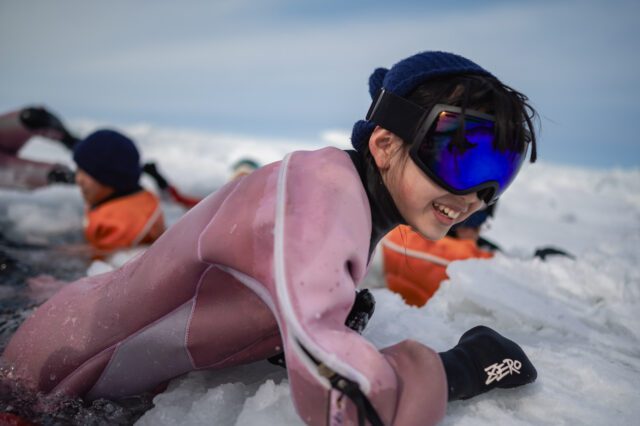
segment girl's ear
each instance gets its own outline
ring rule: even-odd
[[[375,161],[378,168],[382,171],[389,169],[391,159],[403,143],[401,139],[391,132],[379,126],[376,126],[369,140],[369,149]]]

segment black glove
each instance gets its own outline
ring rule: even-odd
[[[144,172],[154,179],[159,188],[163,190],[169,186],[166,180],[159,172],[154,162],[150,162],[144,164],[142,168],[143,172]]]
[[[364,289],[356,292],[356,297],[353,306],[346,319],[345,324],[346,326],[360,334],[365,328],[375,309],[375,299],[372,293],[368,289]],[[267,359],[270,363],[286,367],[284,353],[281,353]]]
[[[354,304],[345,322],[346,326],[360,334],[362,334],[374,312],[375,308],[375,299],[372,293],[367,288],[356,292],[356,296]]]
[[[75,136],[71,135],[58,118],[46,109],[41,107],[28,107],[21,110],[20,115],[20,120],[25,127],[31,130],[53,130],[59,133],[59,136],[55,139],[59,139],[67,148],[72,150],[78,140]]]
[[[58,183],[75,184],[75,175],[73,171],[66,166],[57,164],[52,167],[47,176],[47,180],[50,184],[53,183]]]
[[[545,248],[540,248],[535,251],[534,257],[538,257],[544,261],[549,256],[561,256],[568,257],[572,259],[576,259],[573,255],[560,249],[552,247],[543,247]]]
[[[495,331],[485,326],[477,326],[464,333],[457,345],[452,349],[446,352],[440,353],[448,381],[449,401],[470,398],[495,388],[510,388],[520,386],[535,381],[537,374],[536,370],[519,345],[501,335]]]

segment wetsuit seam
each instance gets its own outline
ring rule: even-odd
[[[197,368],[195,362],[191,353],[188,346],[189,338],[191,330],[191,323],[194,316],[197,303],[197,299],[203,282],[206,275],[215,265],[209,265],[201,274],[193,296],[190,300],[193,301],[190,314],[187,320],[184,339],[183,346],[188,357],[190,363],[193,368]]]

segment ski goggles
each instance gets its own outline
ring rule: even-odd
[[[464,110],[464,116],[461,108],[449,105],[437,104],[429,111],[416,104],[383,89],[371,106],[366,118],[392,132],[411,144],[409,155],[425,174],[443,188],[457,196],[478,192],[478,197],[488,204],[494,203],[512,182],[519,171],[526,156],[528,144],[522,152],[507,149],[499,150],[494,147],[495,129],[495,120],[493,116],[472,110]]]

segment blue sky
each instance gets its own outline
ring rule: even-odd
[[[368,109],[367,78],[376,66],[389,66],[408,55],[424,50],[447,50],[467,56],[530,97],[541,116],[541,159],[551,162],[597,167],[640,166],[640,142],[635,126],[640,117],[640,25],[640,3],[636,1],[412,1],[320,1],[264,0],[95,2],[71,1],[0,0],[0,111],[35,103],[43,103],[67,119],[87,118],[114,124],[150,123],[156,125],[210,130],[236,134],[316,140],[324,130],[348,130]]]

